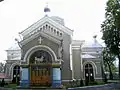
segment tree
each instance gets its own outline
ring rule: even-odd
[[[120,77],[120,0],[108,0],[106,9],[105,9],[106,11],[105,16],[105,20],[102,24],[101,26],[103,34],[102,38],[105,42],[106,46],[110,51],[112,53],[118,57],[119,61],[119,79]]]
[[[112,70],[114,66],[115,66],[113,62],[117,59],[116,58],[115,55],[110,52],[108,48],[104,48],[103,53],[103,60],[105,68],[105,69],[109,69],[108,72],[109,70],[109,76],[112,81],[113,79],[113,75]],[[106,70],[106,71],[107,71],[107,70]]]
[[[4,79],[2,79],[1,83],[1,87],[4,87],[5,83]]]
[[[0,63],[0,73],[3,73],[4,71],[4,67],[5,67],[3,63],[1,61]]]
[[[0,2],[1,2],[5,0],[0,0]]]

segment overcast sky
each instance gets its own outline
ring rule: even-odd
[[[0,42],[0,61],[6,60],[6,54],[5,50],[6,50],[12,46],[15,42],[14,38],[18,37],[18,32],[20,32],[22,31],[35,22],[42,18],[45,14],[44,12],[43,12],[47,2],[48,2],[48,6],[51,10],[50,16],[58,16],[62,18],[64,18],[65,24],[68,27],[74,31],[73,39],[81,40],[92,41],[93,35],[98,35],[98,38],[97,38],[102,44],[102,40],[100,39],[102,35],[100,32],[101,29],[100,26],[102,22],[103,20],[104,22],[104,18],[106,3],[107,0],[5,0],[2,2],[0,2]]]

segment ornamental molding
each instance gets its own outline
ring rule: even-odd
[[[42,37],[40,36],[47,38],[49,40],[55,42],[53,43],[61,44],[61,40],[63,39],[59,38],[59,39],[51,36],[43,32],[38,32],[40,33],[37,33],[33,35],[32,36],[22,40],[23,41],[19,42],[21,45],[22,46],[26,44],[34,39],[38,37]],[[42,42],[43,42],[43,41],[42,40]]]
[[[32,53],[33,54],[35,51],[39,50],[43,50],[47,51],[51,56],[53,61],[55,62],[58,61],[57,57],[53,50],[49,47],[44,45],[39,45],[35,46],[29,49],[26,53],[23,60],[22,59],[21,64],[22,62],[26,62],[27,66],[29,63],[29,59]],[[47,50],[45,50],[45,49],[46,49]]]
[[[29,27],[23,31],[18,34],[20,34],[24,37],[25,36],[29,33],[31,32],[42,25],[47,22],[54,26],[54,27],[59,29],[61,31],[66,33],[71,36],[72,34],[73,36],[73,30],[70,29],[65,26],[62,25],[56,22],[49,17],[47,16],[44,17],[36,22],[36,23],[33,24]]]
[[[85,61],[83,64],[83,69],[86,69],[85,68],[86,63],[87,64],[91,64],[93,67],[94,73],[94,77],[96,73],[97,75],[98,73],[96,64],[92,61]],[[83,70],[83,71],[84,71],[85,70]]]
[[[16,65],[20,66],[20,61],[18,61],[14,63],[10,66],[9,71],[9,77],[10,75],[12,80],[13,78],[13,69]]]

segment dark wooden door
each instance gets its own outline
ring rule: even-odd
[[[36,86],[49,86],[51,83],[50,68],[46,67],[32,66],[31,69],[31,85]]]
[[[94,79],[93,68],[91,64],[86,64],[85,67],[85,79],[87,82],[94,81]]]
[[[46,86],[50,85],[51,81],[51,74],[52,76],[51,72],[51,68],[52,58],[50,54],[46,51],[42,50],[39,50],[35,52],[30,56],[29,64],[30,62],[30,77],[31,81],[30,79],[31,85],[36,86]]]

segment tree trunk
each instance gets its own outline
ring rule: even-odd
[[[108,63],[109,73],[109,79],[112,80],[113,80],[113,76],[111,68],[111,66],[108,62],[107,65]]]
[[[109,79],[112,80],[113,80],[113,76],[110,64],[108,64],[109,70],[110,75],[109,73]]]

